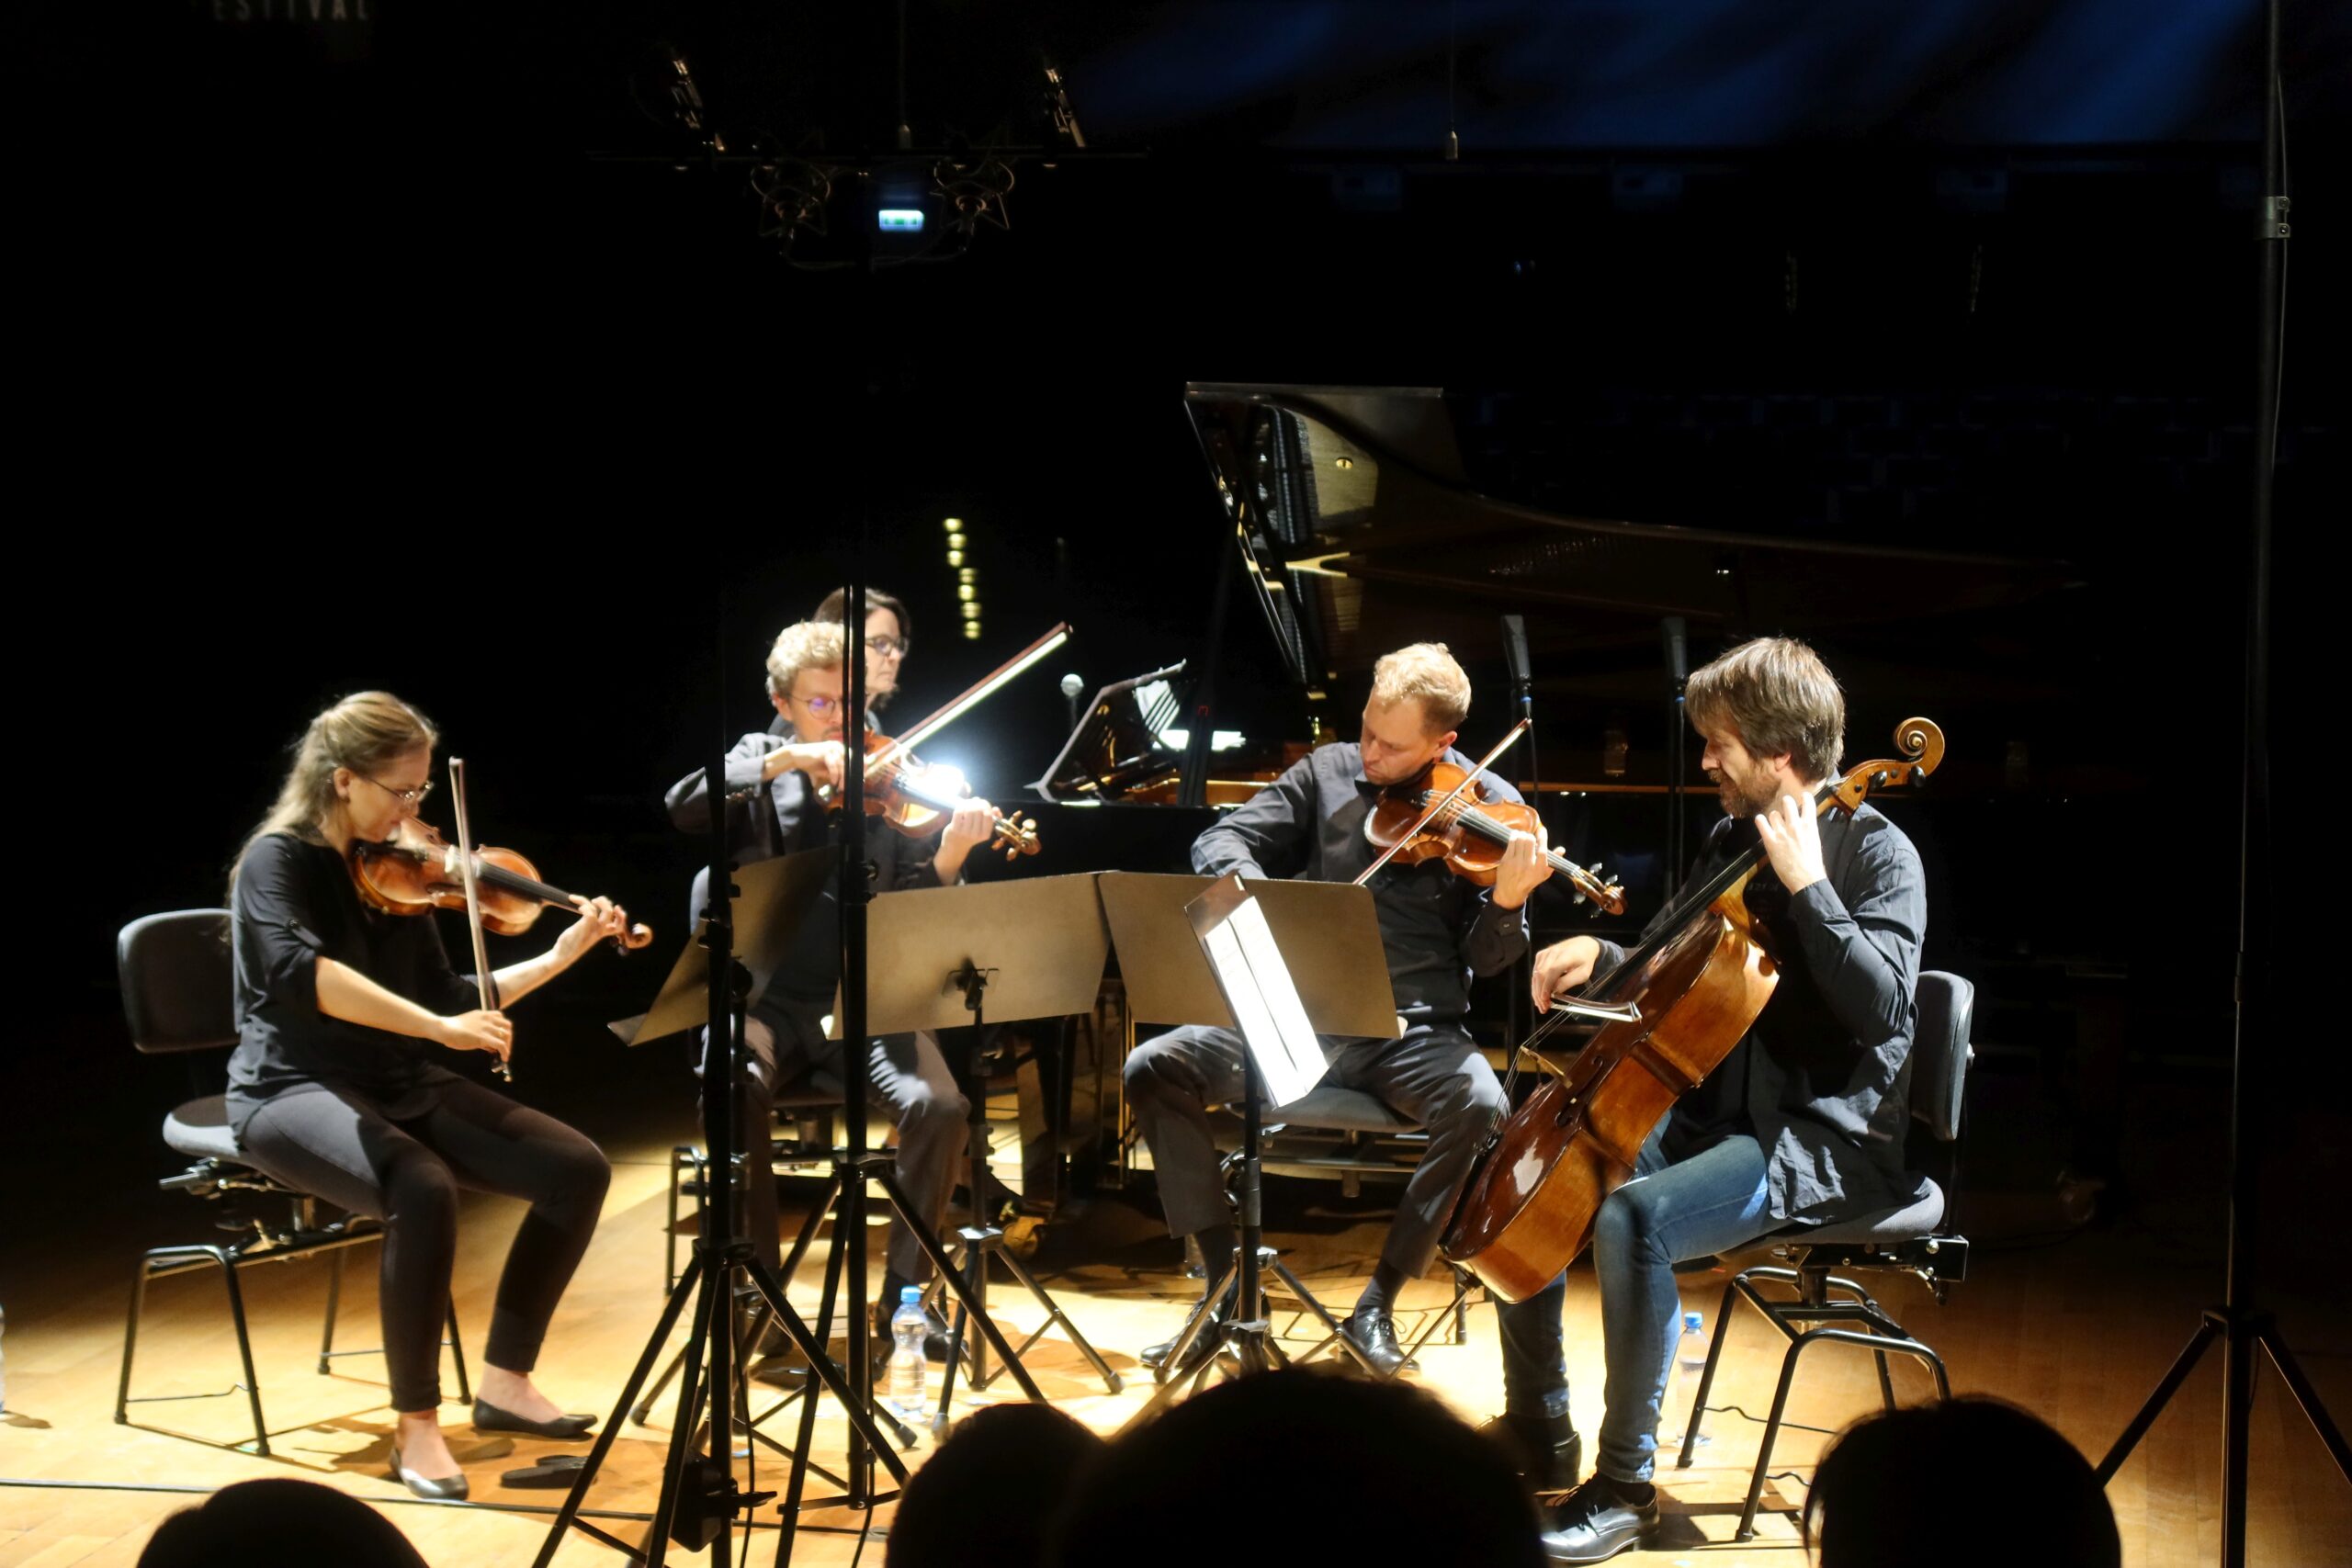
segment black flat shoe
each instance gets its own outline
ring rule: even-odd
[[[1569,1494],[1548,1516],[1551,1526],[1540,1539],[1549,1562],[1563,1564],[1595,1564],[1655,1538],[1661,1518],[1654,1487],[1646,1504],[1629,1503],[1609,1478],[1597,1474]]]
[[[1363,1353],[1375,1375],[1384,1378],[1392,1377],[1401,1369],[1413,1364],[1403,1349],[1396,1334],[1392,1318],[1385,1313],[1369,1316],[1352,1315],[1340,1324],[1340,1333]]]
[[[500,1408],[478,1398],[473,1408],[472,1424],[477,1431],[510,1432],[561,1440],[584,1436],[598,1419],[594,1415],[570,1414],[546,1421],[534,1420]]]
[[[390,1451],[390,1465],[391,1477],[401,1482],[413,1495],[424,1500],[465,1501],[470,1493],[468,1479],[462,1472],[451,1477],[427,1477],[402,1466],[401,1450],[396,1445]]]
[[[1532,1493],[1558,1493],[1574,1489],[1581,1473],[1581,1438],[1568,1417],[1520,1416],[1507,1414],[1488,1420],[1477,1429],[1499,1446]]]

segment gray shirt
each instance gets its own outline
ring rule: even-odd
[[[725,758],[727,837],[739,865],[835,841],[836,825],[805,773],[790,768],[771,780],[762,779],[764,759],[789,739],[762,731],[742,736]],[[800,932],[769,986],[769,994],[802,1002],[830,1005],[839,976],[838,907],[835,887],[830,884],[825,896],[803,922]],[[933,864],[936,840],[911,840],[877,819],[868,819],[865,840],[866,852],[876,871],[874,886],[878,893],[940,886]],[[706,773],[699,769],[670,786],[664,800],[674,824],[685,832],[707,832],[710,821]]]
[[[1666,1133],[1668,1156],[1681,1157],[1734,1131],[1751,1132],[1766,1155],[1771,1213],[1777,1219],[1826,1222],[1905,1202],[1921,1190],[1903,1163],[1918,956],[1926,920],[1924,876],[1916,848],[1899,829],[1867,802],[1850,817],[1833,808],[1819,821],[1826,877],[1792,897],[1767,862],[1750,882],[1746,900],[1777,961],[1780,981],[1755,1025],[1707,1082],[1678,1101]],[[1711,833],[1685,888],[1701,885],[1757,840],[1752,822],[1725,818]],[[1623,949],[1604,941],[1595,974],[1604,976],[1623,960]]]
[[[1197,839],[1191,853],[1197,873],[1351,883],[1379,856],[1363,830],[1380,790],[1363,776],[1359,744],[1340,741],[1317,749]],[[1392,863],[1372,878],[1371,886],[1398,1010],[1410,1023],[1458,1020],[1466,1014],[1471,976],[1495,974],[1524,954],[1528,942],[1524,908],[1506,911],[1492,905],[1490,893],[1433,861],[1409,867]],[[1516,802],[1521,799],[1507,783],[1487,780],[1488,797]],[[1449,750],[1444,759],[1467,769],[1473,761]]]

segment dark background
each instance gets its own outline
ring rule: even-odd
[[[1065,616],[1078,642],[936,748],[1002,800],[1041,770],[1060,739],[1062,670],[1098,683],[1204,651],[1222,534],[1182,398],[1188,379],[1444,387],[1475,488],[1566,513],[2031,558],[2066,585],[2002,612],[1942,613],[1930,584],[1835,625],[1695,626],[1694,662],[1744,634],[1809,635],[1849,683],[1851,755],[1920,711],[1952,738],[1946,777],[1895,810],[1931,869],[1930,959],[1985,987],[1981,1044],[2034,1149],[1995,1174],[2045,1187],[2064,1159],[2120,1165],[2136,1084],[2180,1087],[2211,1110],[2143,1166],[2217,1170],[2237,889],[2237,778],[2255,346],[2259,99],[2252,6],[2091,3],[1900,7],[1465,5],[1455,10],[1458,164],[1436,156],[1447,121],[1447,6],[910,5],[906,111],[918,146],[1038,145],[1037,50],[1061,64],[1093,155],[1018,161],[1002,227],[857,266],[896,113],[891,6],[614,4],[447,20],[397,0],[336,24],[206,1],[143,39],[65,10],[31,94],[45,115],[19,194],[41,214],[18,326],[29,364],[17,668],[32,699],[16,753],[49,906],[31,918],[29,1048],[11,1063],[10,1105],[42,1108],[27,1144],[122,1136],[134,1181],[161,1157],[143,1129],[187,1088],[181,1065],[130,1058],[112,987],[112,932],[137,913],[218,902],[228,856],[268,802],[307,716],[348,690],[383,685],[423,706],[473,770],[481,837],[525,849],[556,882],[614,893],[662,931],[651,956],[589,962],[541,1000],[520,1065],[559,1106],[583,1077],[687,1104],[675,1061],[625,1058],[596,1021],[639,1010],[675,949],[695,846],[669,829],[659,795],[718,740],[761,723],[763,645],[832,586],[857,547],[916,622],[900,718],[922,712]],[[2344,9],[2294,6],[2286,66],[2296,208],[2278,506],[2279,748],[2286,790],[2282,924],[2315,952],[2335,813],[2333,581],[2345,404],[2327,324],[2343,269]],[[1656,639],[1593,639],[1538,672],[1545,773],[1592,780],[1608,727],[1629,733],[1633,778],[1657,779],[1666,722]],[[655,37],[683,49],[731,147],[836,165],[830,230],[778,254],[738,164],[712,163],[666,115]],[[1271,745],[1307,730],[1266,633],[1239,600],[1219,660],[1224,726]],[[2301,992],[2266,1048],[2334,1084],[2342,1031]],[[1574,824],[1612,863],[1657,854],[1656,809],[1634,802]],[[940,520],[967,520],[985,635],[957,637]],[[1456,638],[1480,688],[1467,744],[1500,729],[1499,645]],[[1351,734],[1363,672],[1349,671],[1319,716]],[[2287,1145],[2322,1093],[2273,1113]]]

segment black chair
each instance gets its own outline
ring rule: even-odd
[[[236,1194],[259,1194],[272,1212],[283,1201],[282,1217],[233,1210],[215,1223],[237,1240],[153,1247],[144,1254],[134,1273],[114,1420],[128,1425],[128,1404],[196,1396],[134,1397],[130,1392],[133,1359],[148,1287],[153,1280],[195,1269],[218,1269],[225,1289],[244,1381],[223,1393],[244,1392],[249,1397],[256,1451],[266,1457],[269,1448],[239,1274],[245,1268],[328,1253],[331,1268],[317,1371],[324,1375],[339,1356],[380,1354],[380,1349],[336,1350],[334,1342],[344,1267],[343,1249],[382,1238],[379,1222],[357,1214],[319,1223],[315,1198],[283,1185],[242,1161],[230,1126],[224,1095],[213,1094],[183,1103],[166,1117],[162,1133],[168,1145],[195,1163],[158,1187],[216,1201]],[[153,1055],[220,1050],[235,1044],[228,911],[206,908],[143,917],[122,928],[118,940],[118,967],[130,1037],[137,1051]],[[471,1398],[453,1304],[447,1327],[460,1402]]]
[[[1884,1407],[1895,1407],[1888,1354],[1912,1356],[1932,1373],[1939,1400],[1951,1397],[1946,1366],[1937,1352],[1899,1325],[1851,1275],[1908,1275],[1925,1282],[1941,1305],[1951,1284],[1965,1278],[1969,1242],[1948,1224],[1950,1195],[1956,1193],[1973,1000],[1973,984],[1950,973],[1926,972],[1917,978],[1916,1032],[1908,1069],[1912,1123],[1905,1143],[1906,1164],[1924,1177],[1924,1194],[1911,1203],[1828,1226],[1791,1228],[1774,1238],[1774,1251],[1788,1262],[1744,1269],[1727,1283],[1677,1464],[1689,1469],[1736,1302],[1744,1300],[1784,1336],[1789,1344],[1737,1530],[1737,1540],[1753,1540],[1755,1517],[1800,1357],[1814,1344],[1858,1345],[1873,1351]],[[1792,1293],[1787,1301],[1764,1294],[1766,1284]]]

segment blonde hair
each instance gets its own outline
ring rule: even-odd
[[[1834,776],[1842,755],[1845,713],[1842,694],[1836,679],[1808,645],[1792,637],[1769,637],[1740,644],[1690,674],[1684,701],[1690,722],[1700,729],[1730,728],[1751,754],[1761,757],[1788,754],[1798,771],[1812,780]]]
[[[372,691],[349,694],[315,716],[294,747],[294,759],[274,806],[241,847],[229,874],[232,890],[247,852],[262,836],[288,831],[310,843],[325,841],[320,826],[337,801],[333,777],[339,767],[370,777],[399,757],[421,748],[430,750],[437,740],[437,729],[418,710],[387,692]]]
[[[843,664],[847,640],[842,624],[838,621],[810,620],[787,626],[775,640],[766,661],[768,691],[773,697],[789,697],[797,676],[805,671],[831,668]]]
[[[1443,643],[1417,643],[1384,655],[1374,665],[1371,695],[1374,702],[1385,705],[1407,700],[1418,701],[1423,712],[1427,735],[1458,729],[1470,711],[1472,690],[1466,675]]]

